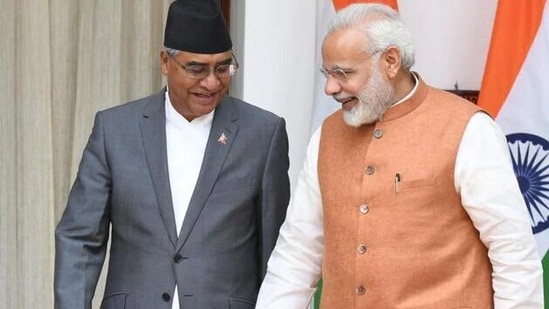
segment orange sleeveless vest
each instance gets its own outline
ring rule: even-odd
[[[323,264],[323,284],[321,308],[371,308],[375,309],[406,308],[493,308],[492,270],[487,251],[463,206],[454,186],[454,169],[457,152],[465,127],[472,115],[481,110],[473,104],[449,93],[429,87],[421,81],[412,99],[389,109],[381,121],[355,129],[345,124],[341,111],[334,113],[323,122],[319,149],[318,172],[324,212],[325,250]]]

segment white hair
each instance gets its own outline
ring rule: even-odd
[[[165,51],[171,56],[173,57],[180,53],[181,51],[176,49],[165,47],[164,46]]]
[[[359,26],[365,33],[364,51],[371,54],[385,50],[391,46],[397,47],[401,51],[402,65],[404,69],[409,70],[413,65],[415,61],[415,50],[413,45],[411,33],[396,11],[386,5],[374,3],[356,3],[348,6],[341,10],[332,21],[328,28],[328,35],[337,30],[354,26]]]
[[[365,124],[370,124],[379,121],[393,102],[395,90],[393,86],[388,82],[384,80],[379,65],[379,57],[375,57],[376,63],[370,67],[370,78],[364,86],[356,96],[359,102],[349,110],[344,110],[343,113],[345,122],[349,125],[355,127],[359,127]]]

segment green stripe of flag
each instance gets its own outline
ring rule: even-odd
[[[314,296],[314,309],[319,309],[320,307],[320,299],[322,287],[322,280],[320,280],[318,284],[317,289]]]
[[[545,255],[545,256],[542,261],[543,267],[543,292],[545,299],[545,309],[549,309],[549,250]]]

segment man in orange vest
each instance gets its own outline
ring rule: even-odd
[[[331,24],[322,46],[323,72],[327,79],[324,91],[341,104],[342,108],[327,118],[311,139],[306,160],[276,246],[268,265],[268,272],[260,291],[257,308],[306,308],[322,274],[323,284],[321,308],[543,308],[542,269],[523,200],[511,163],[505,137],[494,121],[477,106],[459,97],[426,85],[418,74],[410,70],[414,62],[414,50],[410,32],[395,11],[381,4],[354,4],[342,10]]]

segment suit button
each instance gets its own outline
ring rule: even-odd
[[[355,289],[355,293],[358,295],[364,295],[366,291],[365,287],[363,286],[359,286]]]
[[[360,244],[357,248],[357,252],[360,254],[365,254],[367,250],[367,246],[363,244]]]
[[[171,298],[169,294],[167,293],[163,293],[162,295],[162,299],[167,302],[169,302]]]
[[[363,204],[359,206],[359,210],[361,214],[367,214],[369,212],[369,208],[367,204]]]
[[[183,261],[183,257],[179,254],[176,254],[173,259],[175,263],[181,263]]]

